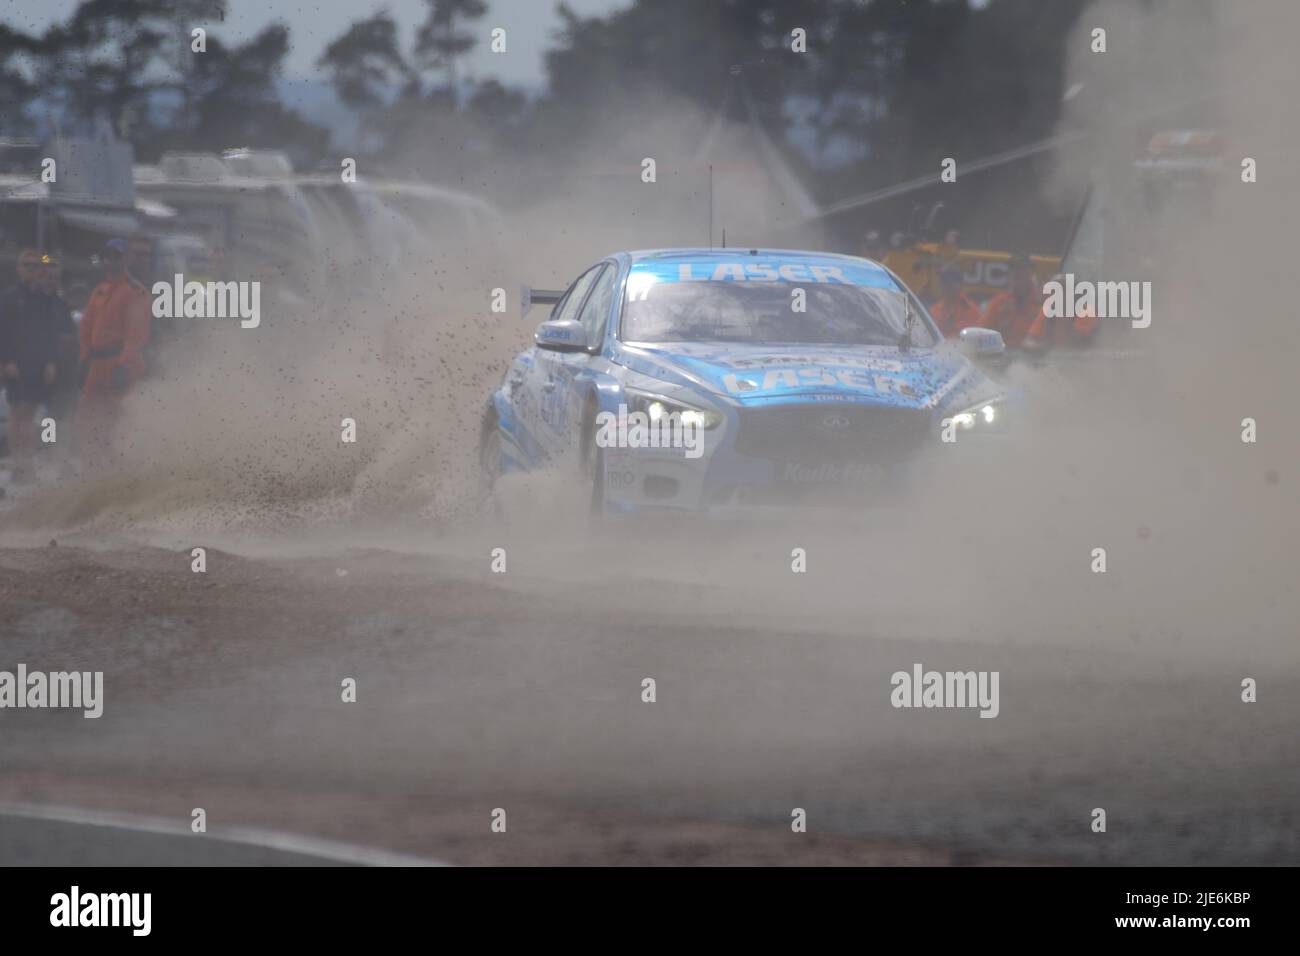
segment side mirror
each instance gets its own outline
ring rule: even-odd
[[[534,337],[535,344],[541,348],[564,352],[584,351],[587,347],[586,332],[580,323],[572,319],[544,321],[537,328]]]
[[[1002,355],[1005,351],[1005,344],[1000,332],[992,329],[980,327],[969,327],[961,330],[959,334],[959,347],[962,352],[972,358],[987,358]]]

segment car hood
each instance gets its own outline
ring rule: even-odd
[[[904,352],[895,347],[831,346],[771,346],[699,343],[658,343],[651,345],[620,344],[614,361],[648,376],[723,397],[742,406],[808,402],[839,402],[923,409],[948,409],[997,399],[1001,390],[957,351],[948,346]]]

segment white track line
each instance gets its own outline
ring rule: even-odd
[[[215,828],[203,834],[193,833],[187,824],[170,819],[75,808],[22,803],[0,802],[0,816],[7,816],[199,839],[205,839],[253,846],[314,857],[341,863],[370,866],[451,866],[447,862],[369,848],[336,841],[253,827],[233,827]]]

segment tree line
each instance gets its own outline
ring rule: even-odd
[[[282,102],[281,87],[291,28],[278,22],[238,45],[220,38],[229,0],[83,0],[69,18],[37,36],[0,24],[0,135],[16,137],[91,129],[96,122],[108,122],[147,160],[166,150],[217,150],[234,145],[285,149],[299,166],[313,166],[341,148],[366,154],[404,174],[432,178],[473,167],[478,156],[578,142],[595,118],[630,128],[647,102],[685,102],[713,112],[730,80],[741,75],[763,127],[821,198],[834,198],[938,168],[942,156],[986,154],[1049,134],[1057,121],[1063,92],[1064,43],[1087,0],[993,0],[977,5],[960,0],[636,0],[604,16],[583,17],[559,3],[559,26],[545,55],[546,88],[541,92],[507,88],[494,79],[474,80],[462,69],[466,54],[489,39],[485,0],[426,0],[425,19],[408,39],[383,7],[357,20],[324,47],[317,62],[341,103],[356,113],[360,144],[332,144],[328,130]],[[204,53],[192,52],[194,28],[206,30]],[[804,32],[806,52],[792,52],[792,30]],[[439,155],[437,170],[419,160]]]

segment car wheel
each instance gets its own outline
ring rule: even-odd
[[[496,501],[495,491],[502,472],[503,462],[503,445],[499,426],[495,414],[489,413],[485,418],[481,431],[479,453],[479,487],[480,505],[486,505]]]
[[[599,518],[604,517],[605,505],[605,491],[604,487],[605,471],[604,450],[596,443],[596,404],[589,402],[584,416],[581,436],[580,457],[581,474],[591,487],[591,493],[589,509],[591,516]]]

